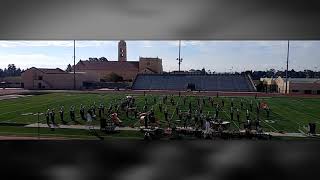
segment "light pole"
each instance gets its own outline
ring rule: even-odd
[[[179,73],[181,69],[180,70],[181,63],[183,59],[180,57],[181,49],[181,40],[179,40],[179,57],[175,60],[178,60],[179,68]]]
[[[74,57],[73,55],[74,59],[74,64],[73,68],[74,78],[74,90],[76,90],[76,81],[75,68],[75,39],[74,41]]]
[[[287,55],[286,70],[286,79],[285,94],[289,93],[287,91],[288,87],[288,83],[287,85],[288,81],[288,68],[289,54],[289,40],[288,40]]]

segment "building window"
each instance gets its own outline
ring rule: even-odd
[[[317,94],[320,94],[320,90],[317,90]]]
[[[299,90],[292,90],[292,92],[299,92]]]
[[[304,93],[307,94],[312,94],[312,91],[310,90],[305,90]]]
[[[43,76],[38,76],[38,80],[43,80]]]

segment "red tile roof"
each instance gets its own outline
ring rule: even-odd
[[[54,69],[42,68],[35,68],[37,69],[43,72],[43,73],[50,74],[55,74],[68,73],[58,68]]]
[[[109,71],[116,70],[134,70],[138,71],[139,69],[139,62],[137,61],[128,61],[124,62],[114,61],[96,62],[92,61],[79,61],[76,66],[76,70],[111,70]]]

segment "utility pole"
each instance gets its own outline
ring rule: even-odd
[[[75,70],[76,72],[75,67],[75,39],[74,41],[74,57],[73,55],[74,59],[74,64],[73,68],[74,78],[74,90],[76,90],[76,77],[75,73],[76,75]]]
[[[181,69],[180,70],[181,63],[183,59],[180,57],[181,49],[181,40],[179,40],[179,57],[175,60],[178,60],[179,68],[179,73]]]
[[[287,55],[287,61],[286,66],[287,64],[286,71],[286,81],[285,94],[288,94],[288,90],[287,92],[288,88],[288,83],[287,85],[288,81],[288,68],[289,54],[289,40],[288,40]]]

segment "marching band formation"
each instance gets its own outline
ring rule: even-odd
[[[159,99],[154,96],[151,100],[144,95],[144,103],[142,109],[137,105],[135,97],[131,96],[127,96],[121,100],[116,104],[110,104],[107,109],[102,101],[98,107],[95,102],[87,108],[81,103],[79,110],[80,119],[88,123],[100,120],[100,127],[103,132],[110,124],[115,127],[121,127],[125,126],[124,122],[121,120],[120,116],[124,118],[129,118],[135,121],[132,127],[140,127],[141,131],[144,132],[146,137],[150,137],[160,131],[162,135],[167,134],[176,134],[182,132],[185,134],[198,134],[199,136],[212,138],[214,133],[230,132],[234,133],[235,129],[231,130],[231,124],[236,127],[238,132],[243,132],[246,134],[259,133],[263,133],[263,129],[261,125],[261,111],[265,111],[266,118],[270,118],[270,109],[267,103],[258,101],[255,105],[251,99],[248,105],[241,99],[237,107],[233,97],[231,98],[229,108],[225,108],[226,103],[224,98],[200,97],[196,97],[196,101],[192,101],[191,97],[185,96],[179,95],[178,100],[173,96],[163,96]],[[46,113],[46,121],[49,127],[54,131],[54,127],[58,127],[57,119],[55,116],[55,109],[48,109]],[[69,111],[70,120],[75,124],[79,124],[75,110],[76,108],[73,104]],[[65,107],[61,106],[58,112],[60,122],[64,125],[68,124],[65,117]],[[245,120],[241,116],[241,112],[245,112]],[[174,112],[168,112],[170,108]],[[181,108],[183,106],[189,109]],[[212,109],[206,112],[205,110]]]

